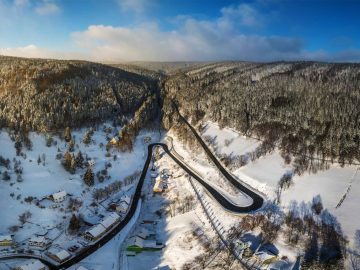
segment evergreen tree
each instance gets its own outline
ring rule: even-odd
[[[80,150],[77,154],[76,159],[76,166],[80,168],[83,168],[84,159],[82,154]]]
[[[74,150],[74,148],[75,144],[73,140],[71,139],[68,146],[68,150],[69,152],[73,152]]]
[[[70,171],[72,158],[71,154],[68,152],[66,152],[64,156],[63,164],[64,168],[68,171]]]
[[[86,146],[87,145],[91,142],[91,136],[90,132],[86,132],[83,138],[83,142]]]
[[[72,138],[70,128],[68,127],[66,127],[64,131],[64,138],[66,142],[70,142],[71,138]]]
[[[50,136],[48,136],[46,140],[46,145],[47,147],[51,147],[51,146],[53,142],[53,138]]]
[[[68,229],[73,232],[77,232],[80,228],[80,219],[74,214],[73,214],[70,220]]]
[[[94,184],[94,174],[91,168],[88,168],[85,173],[83,179],[84,183],[89,186],[95,185]]]
[[[5,171],[4,170],[2,179],[6,181],[8,181],[12,178],[11,177],[8,172],[9,171]]]
[[[75,156],[73,155],[71,156],[70,171],[69,169],[70,173],[75,174],[77,165],[76,162]]]

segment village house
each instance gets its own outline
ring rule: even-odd
[[[166,189],[167,185],[167,183],[159,177],[157,177],[153,188],[153,192],[156,193],[161,193]]]
[[[71,253],[70,255],[66,250],[59,248],[51,247],[46,253],[47,256],[56,261],[60,263],[63,262],[71,257]]]
[[[114,212],[112,213],[104,219],[98,224],[94,226],[89,230],[87,230],[84,234],[84,238],[90,241],[94,241],[98,239],[103,235],[104,235],[106,231],[113,227],[116,222],[120,220],[120,216]]]
[[[120,216],[117,214],[113,212],[114,213],[112,213],[99,223],[106,229],[110,229],[116,222],[120,220]]]
[[[155,240],[145,240],[137,236],[136,235],[133,241],[133,244],[127,247],[128,252],[129,251],[133,251],[138,252],[144,251],[161,250],[163,247],[163,245]]]
[[[128,208],[128,204],[125,202],[121,202],[120,204],[116,206],[116,209],[115,207],[116,212],[124,214],[124,212],[125,214]]]
[[[54,202],[59,203],[64,201],[67,195],[66,191],[61,191],[56,193],[55,193],[51,195],[51,198]]]
[[[152,231],[148,229],[142,227],[138,233],[137,232],[137,236],[145,240],[146,239],[150,237],[154,237],[156,235],[155,232]]]
[[[39,249],[43,249],[47,248],[47,247],[50,243],[47,238],[46,238],[42,236],[37,236],[29,239],[28,244],[29,246],[34,247]]]
[[[35,259],[30,259],[32,260],[28,260],[23,264],[19,265],[12,269],[17,270],[45,270],[49,269],[40,261]]]
[[[98,224],[94,226],[90,229],[88,230],[84,233],[84,238],[89,241],[94,241],[100,238],[106,231],[106,229],[100,224]]]
[[[13,239],[11,235],[0,235],[0,246],[12,246],[14,243]]]

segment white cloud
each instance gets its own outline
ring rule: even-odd
[[[263,16],[261,16],[259,12],[252,6],[249,4],[240,4],[237,6],[233,6],[225,7],[221,9],[222,17],[223,20],[229,20],[233,22],[234,23],[239,22],[240,25],[249,26],[249,27],[262,25]]]
[[[149,1],[145,0],[116,0],[123,11],[132,11],[136,13],[143,13],[148,5],[149,3]]]
[[[56,3],[50,0],[42,0],[42,1],[35,9],[36,13],[40,15],[44,15],[53,14],[60,12],[60,9]]]
[[[84,55],[79,53],[73,52],[65,52],[55,51],[43,48],[40,48],[33,44],[31,44],[23,47],[9,48],[0,48],[0,55],[13,56],[22,57],[33,58],[37,58],[68,59],[84,59],[87,57]]]
[[[14,0],[14,3],[15,7],[22,7],[29,6],[30,3],[29,0]]]
[[[178,29],[171,31],[161,31],[159,27],[153,23],[144,24],[134,27],[118,27],[99,25],[93,25],[88,27],[85,31],[73,33],[73,39],[79,47],[87,50],[91,59],[100,60],[115,60],[119,61],[138,60],[158,61],[187,60],[224,60],[229,59],[262,60],[289,59],[301,53],[302,44],[298,39],[279,37],[271,37],[252,35],[243,35],[237,28],[236,23],[229,19],[229,15],[225,14],[221,17],[212,21],[201,21],[187,17],[183,19]]]
[[[54,51],[31,45],[18,48],[0,48],[0,54],[28,57],[74,59],[83,59],[99,61],[133,61],[137,60],[150,61],[233,60],[268,61],[283,60],[310,60],[333,61],[360,61],[360,50],[345,51],[336,53],[331,53],[324,51],[306,51],[301,40],[291,37],[271,36],[244,34],[243,27],[252,27],[261,25],[262,19],[258,12],[253,11],[254,7],[246,5],[223,8],[219,17],[212,20],[200,20],[187,16],[178,16],[175,20],[174,29],[170,31],[164,31],[154,22],[145,23],[130,27],[98,25],[91,25],[83,31],[72,33],[70,44],[83,53]],[[46,0],[44,3],[53,3]]]

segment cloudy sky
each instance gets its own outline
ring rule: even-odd
[[[98,61],[191,61],[236,60],[268,61],[281,60],[307,60],[360,62],[360,1],[311,0],[258,0],[254,1],[208,0],[0,0],[0,55],[10,55],[30,57],[70,59],[84,59]]]

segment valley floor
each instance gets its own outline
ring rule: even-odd
[[[95,186],[87,187],[83,182],[84,169],[77,169],[75,175],[65,171],[60,161],[56,159],[56,154],[65,152],[69,145],[54,135],[57,145],[45,146],[46,138],[42,135],[30,132],[30,138],[33,144],[32,150],[22,150],[26,157],[16,156],[14,144],[6,130],[0,132],[0,155],[11,160],[10,180],[0,180],[0,204],[4,206],[0,214],[0,234],[14,234],[15,241],[26,249],[28,239],[40,231],[55,232],[53,243],[66,249],[73,243],[78,243],[80,237],[68,234],[67,229],[71,215],[85,212],[89,209],[97,213],[105,212],[101,203],[96,207],[91,206],[94,200],[93,192],[142,169],[146,157],[147,145],[144,138],[151,138],[151,142],[164,140],[165,133],[160,138],[158,132],[142,132],[137,138],[132,152],[126,153],[111,150],[111,155],[106,157],[106,145],[112,135],[100,128],[95,131],[90,144],[86,145],[81,141],[85,130],[72,131],[75,138],[75,153],[80,151],[94,161],[94,172],[104,170],[105,164],[112,163],[107,169],[108,179],[101,183],[95,180]],[[207,251],[208,247],[216,236],[186,175],[164,152],[160,151],[159,158],[154,164],[154,171],[148,171],[143,192],[143,200],[132,220],[125,229],[103,247],[80,263],[71,268],[72,270],[81,265],[93,270],[128,269],[145,270],[168,266],[172,269],[182,269],[183,265],[194,260],[199,255]],[[355,165],[342,168],[332,164],[328,170],[320,171],[315,174],[307,173],[301,176],[294,175],[292,185],[282,192],[279,211],[285,211],[297,204],[309,203],[316,197],[321,199],[324,206],[340,225],[352,245],[355,240],[355,234],[360,228],[360,222],[356,215],[360,201],[360,173]],[[280,153],[276,150],[271,153],[232,171],[234,175],[263,194],[269,203],[275,200],[278,182],[283,175],[292,171],[292,164],[285,165]],[[233,189],[207,159],[201,149],[195,150],[180,142],[176,135],[171,131],[165,135],[172,137],[175,150],[212,185],[234,202],[240,205],[247,205],[251,203],[246,195]],[[217,154],[243,155],[255,150],[260,143],[256,140],[247,138],[228,128],[220,129],[216,123],[208,122],[202,136],[214,138]],[[203,191],[205,198],[225,232],[239,222],[244,215],[233,215],[226,212]],[[134,254],[127,250],[144,230],[153,231],[155,236],[148,238],[164,246],[156,251],[144,251]],[[290,267],[296,263],[296,259],[301,251],[301,245],[288,245],[282,236],[274,244],[279,252],[278,258],[286,257]],[[47,201],[42,209],[34,203],[24,201],[26,197],[43,198],[64,189],[69,195],[64,202],[57,204]],[[164,170],[169,172],[165,192],[154,192],[155,178],[152,174],[161,175]],[[17,182],[13,167],[14,159],[21,160],[23,182]],[[123,186],[119,192],[109,196],[133,195],[135,182]],[[68,209],[69,197],[81,200],[83,204],[75,210]],[[244,237],[255,245],[258,240],[260,231],[255,231]],[[22,225],[19,220],[19,215],[29,210],[32,216]],[[7,266],[0,261],[0,268]],[[16,262],[8,262],[12,265]]]

